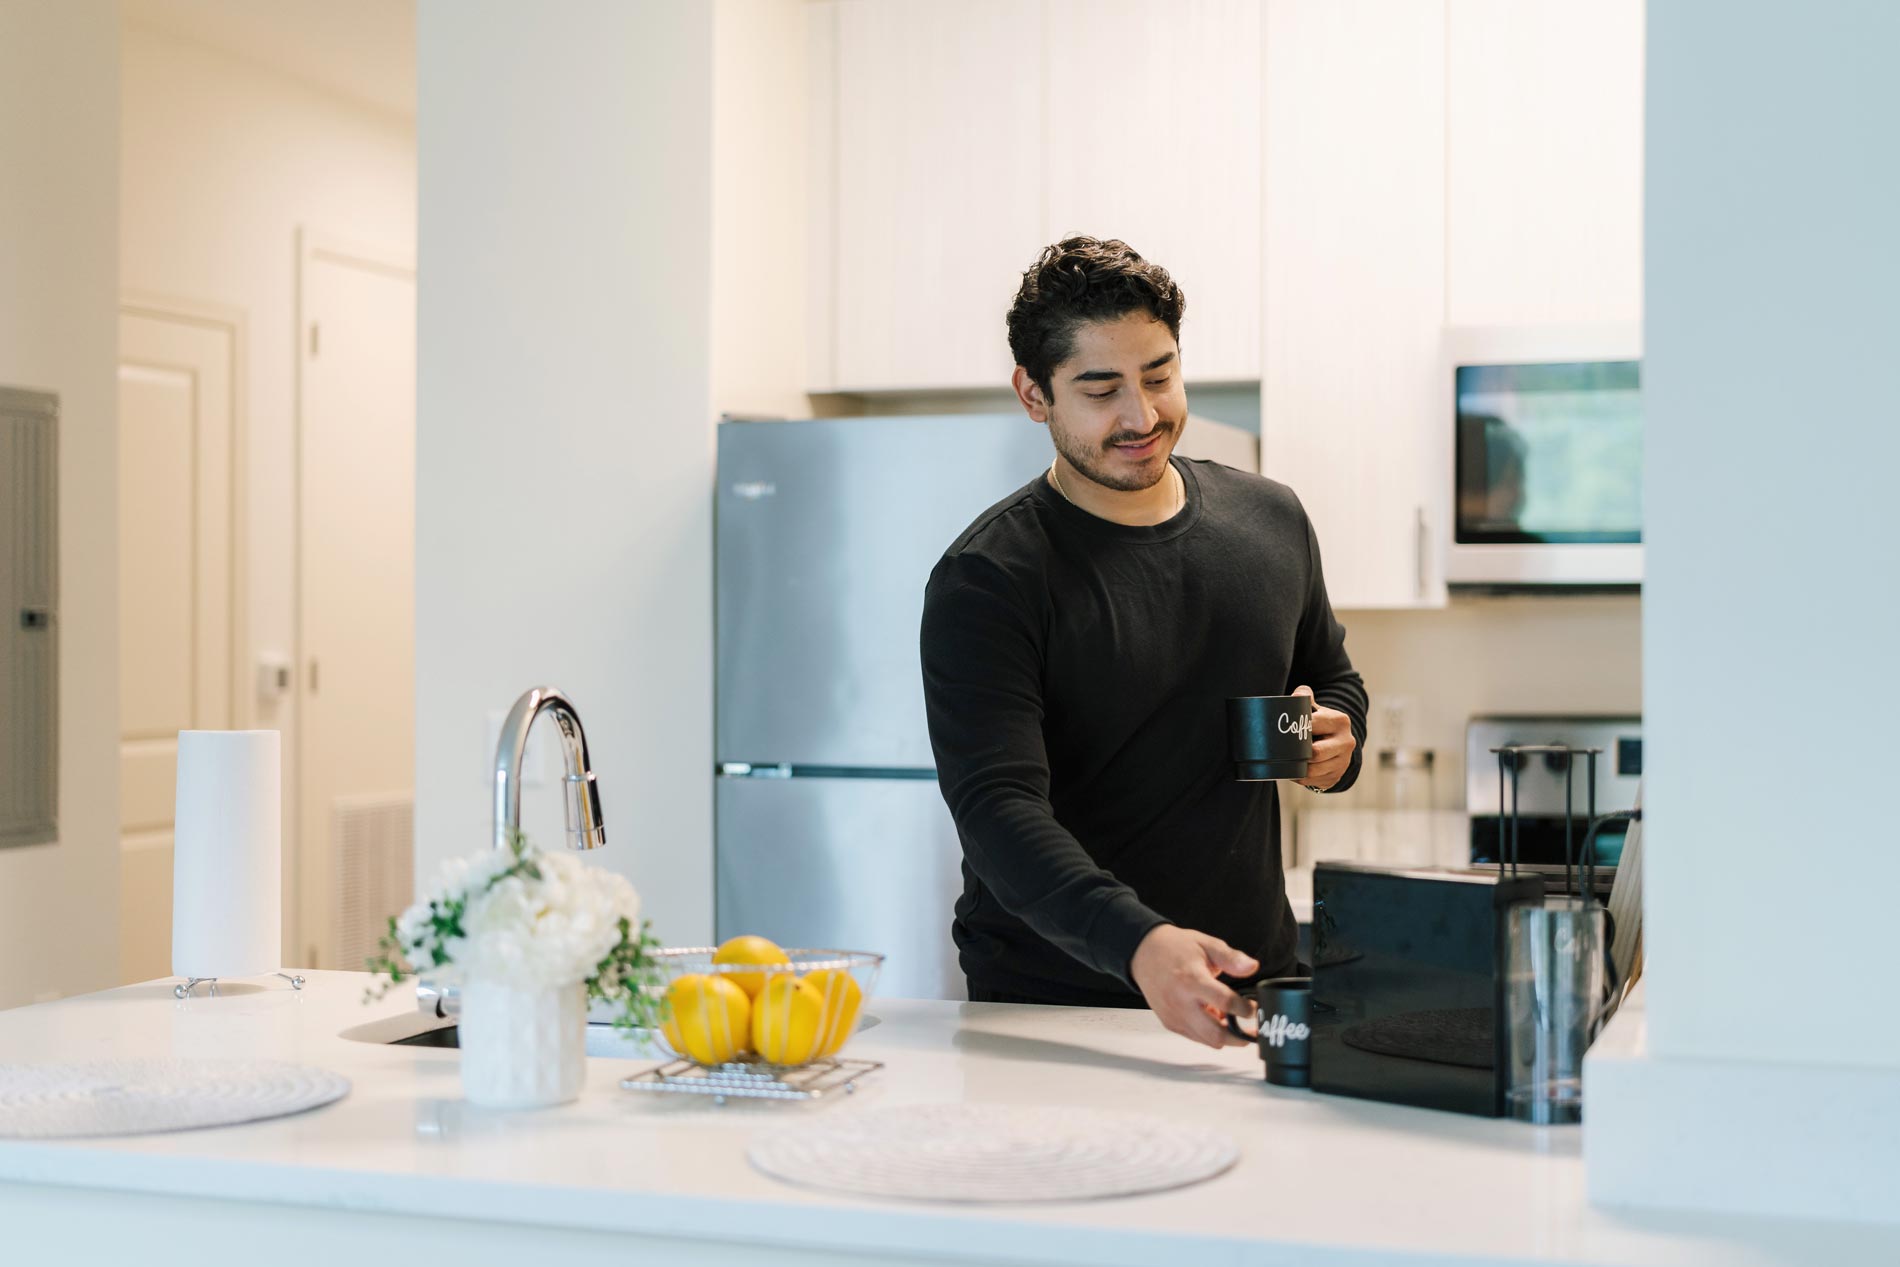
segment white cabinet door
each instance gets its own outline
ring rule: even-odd
[[[1444,306],[1445,12],[1441,0],[1268,0],[1265,37],[1263,473],[1295,488],[1316,526],[1333,604],[1341,608],[1436,606],[1446,599],[1440,560],[1449,507],[1451,407],[1440,351]]]
[[[821,365],[814,386],[842,390],[1001,387],[1014,365],[1007,348],[1004,317],[1017,283],[1044,241],[1041,157],[1043,131],[1043,13],[1038,0],[845,0],[836,6],[836,57],[829,87],[835,130],[832,178],[834,365],[828,384]]]
[[[1450,0],[1448,12],[1448,321],[1454,325],[1599,324],[1637,323],[1641,318],[1644,0]]]
[[[1260,376],[1260,203],[1261,49],[1259,0],[1048,0],[1047,239],[1053,241],[1074,233],[1120,238],[1171,272],[1188,297],[1182,335],[1183,368],[1189,381],[1255,380]]]

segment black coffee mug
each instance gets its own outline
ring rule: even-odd
[[[1267,1081],[1277,1085],[1302,1088],[1310,1086],[1312,987],[1311,977],[1298,976],[1272,978],[1261,981],[1251,994],[1256,1004],[1256,1033],[1242,1031],[1233,1015],[1226,1018],[1227,1029],[1238,1037],[1257,1042]]]
[[[1276,696],[1236,697],[1227,699],[1230,751],[1237,781],[1262,781],[1305,778],[1313,755],[1312,734],[1313,698],[1303,695]]]

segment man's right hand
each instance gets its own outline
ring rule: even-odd
[[[1151,930],[1140,942],[1131,961],[1130,972],[1149,1006],[1167,1030],[1214,1048],[1243,1044],[1250,1040],[1235,1037],[1220,1018],[1241,1012],[1241,997],[1217,978],[1220,972],[1243,977],[1259,970],[1256,960],[1210,935],[1164,923]]]

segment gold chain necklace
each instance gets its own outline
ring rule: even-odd
[[[1171,519],[1185,507],[1185,483],[1178,471],[1170,463],[1168,468],[1175,481],[1176,500],[1167,518]],[[1057,470],[1057,460],[1053,461],[1049,470],[1050,481],[1059,494],[1072,505],[1076,504],[1061,486]]]

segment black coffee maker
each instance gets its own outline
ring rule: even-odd
[[[1634,810],[1595,817],[1597,749],[1550,745],[1503,745],[1496,749],[1500,784],[1511,788],[1503,836],[1508,842],[1508,870],[1412,870],[1337,863],[1318,864],[1314,881],[1312,1085],[1315,1090],[1485,1116],[1512,1115],[1535,1121],[1577,1121],[1581,1104],[1580,1064],[1611,988],[1604,914],[1593,896],[1594,842],[1603,825],[1635,816]],[[1564,872],[1581,857],[1584,880],[1574,890],[1566,876],[1559,897],[1546,901],[1544,877],[1517,868],[1521,828],[1519,785],[1526,758],[1554,753],[1565,756],[1564,823],[1571,823],[1571,769],[1584,758],[1588,797],[1581,855],[1565,831]],[[1556,1077],[1549,1066],[1559,1053],[1579,1068]]]
[[[1317,1091],[1492,1117],[1505,1114],[1508,1058],[1504,1028],[1508,913],[1513,904],[1541,901],[1544,881],[1531,875],[1379,867],[1362,864],[1319,862],[1314,871],[1311,1085]]]

